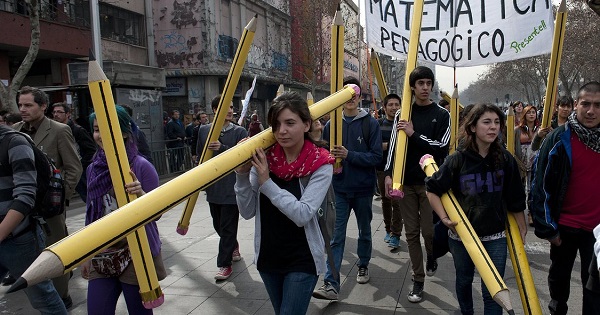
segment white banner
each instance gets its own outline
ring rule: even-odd
[[[550,53],[552,44],[554,24],[551,0],[425,0],[419,47],[419,59],[440,65],[462,67],[488,64]],[[361,11],[366,15],[367,44],[378,52],[405,60],[409,42],[414,0],[364,0],[365,5]]]

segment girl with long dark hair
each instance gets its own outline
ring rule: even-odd
[[[521,234],[524,240],[527,231],[523,213],[525,206],[525,196],[515,159],[503,146],[498,136],[505,123],[504,114],[495,105],[479,104],[473,107],[461,128],[461,148],[447,158],[434,175],[426,180],[426,185],[428,200],[434,210],[449,229],[449,247],[452,254],[456,271],[456,293],[462,314],[473,314],[472,284],[474,275],[474,265],[454,227],[458,224],[450,220],[441,202],[440,196],[452,189],[461,206],[499,273],[504,276],[507,253],[507,245],[505,231],[508,211],[513,212],[518,223]],[[481,281],[485,315],[502,314],[502,309],[492,298],[484,283]]]

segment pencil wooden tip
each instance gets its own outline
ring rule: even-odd
[[[514,312],[510,298],[510,294],[508,289],[503,289],[498,292],[493,296],[493,300],[495,301],[504,309],[510,314],[514,314]]]
[[[257,21],[258,15],[255,15],[250,21],[245,28],[247,30],[253,32],[255,32],[257,27]]]
[[[51,279],[64,274],[65,268],[59,257],[50,250],[44,250],[38,257],[11,287],[8,292],[13,292],[36,284],[47,279]]]
[[[558,12],[567,12],[566,1],[567,0],[562,0],[559,7]]]
[[[453,99],[457,99],[459,98],[457,85],[456,85],[453,91],[452,97]]]
[[[514,110],[512,106],[509,106],[507,114],[509,116],[514,116]]]
[[[92,82],[96,81],[107,80],[107,78],[105,74],[101,68],[100,65],[97,60],[93,59],[95,60],[90,60],[88,64],[88,82]]]
[[[339,26],[344,24],[342,14],[340,8],[339,10],[339,7],[334,16],[333,24]]]

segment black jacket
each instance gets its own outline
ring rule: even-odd
[[[92,162],[93,157],[97,149],[96,144],[87,130],[86,130],[81,126],[75,123],[71,120],[68,120],[67,125],[70,127],[79,151],[81,163],[84,170],[86,170],[88,165]]]
[[[532,183],[532,212],[534,220],[535,235],[544,239],[552,239],[558,235],[558,223],[564,199],[568,188],[571,171],[571,129],[568,123],[553,130],[546,138],[543,143],[537,158]]]
[[[408,143],[405,166],[404,185],[424,185],[425,174],[419,165],[419,161],[424,154],[431,154],[434,158],[437,164],[441,164],[448,153],[450,136],[450,116],[447,110],[435,103],[424,106],[419,106],[413,103],[412,107],[411,120],[413,124],[414,134],[408,138]],[[397,130],[393,129],[389,146],[390,149],[387,157],[386,170],[386,175],[392,176],[397,137]],[[399,120],[400,110],[395,119],[395,123]]]
[[[491,153],[484,157],[470,150],[458,151],[449,156],[436,173],[426,179],[426,190],[439,196],[451,189],[476,232],[479,237],[491,235],[504,231],[506,227],[507,211],[514,212],[521,212],[525,210],[525,194],[517,164],[513,156],[503,149],[503,167],[497,171],[494,166],[495,158]]]

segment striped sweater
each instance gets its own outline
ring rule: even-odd
[[[36,192],[37,188],[36,181],[37,172],[35,166],[34,153],[29,142],[24,136],[16,135],[12,135],[4,139],[7,131],[12,131],[8,127],[0,126],[0,143],[2,143],[2,148],[6,148],[8,152],[0,152],[0,214],[3,218],[10,209],[16,210],[26,216],[31,213],[35,202]],[[8,144],[1,142],[9,140]]]

